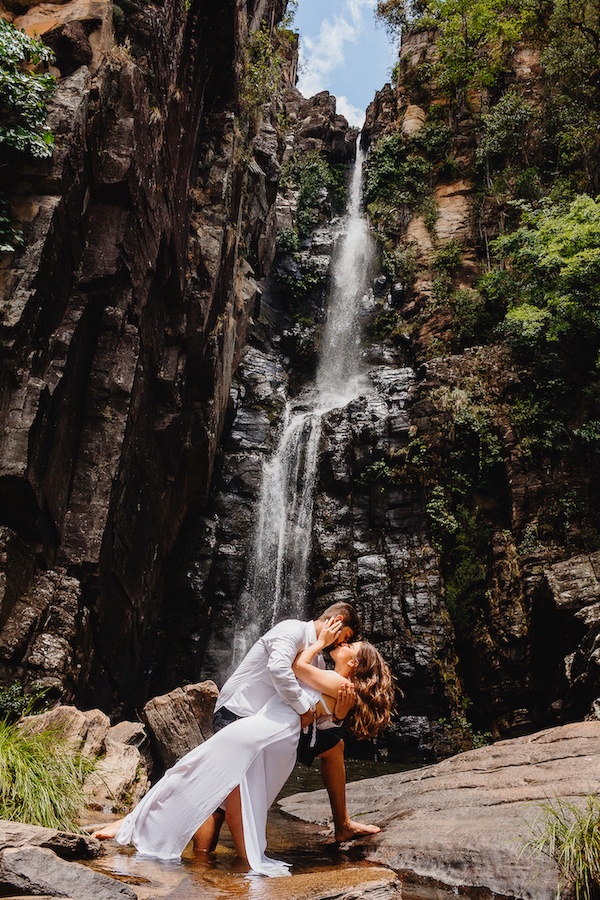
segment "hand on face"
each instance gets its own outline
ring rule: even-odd
[[[340,616],[339,616],[326,619],[320,631],[319,640],[323,645],[325,647],[329,647],[338,643],[343,629],[345,627]]]

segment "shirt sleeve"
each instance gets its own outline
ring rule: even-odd
[[[311,697],[303,688],[297,679],[292,669],[292,665],[299,651],[304,645],[304,623],[290,623],[288,627],[271,636],[269,640],[267,669],[273,685],[280,697],[300,715],[308,711],[311,706]]]

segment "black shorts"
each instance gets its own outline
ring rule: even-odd
[[[222,707],[214,713],[213,720],[213,729],[215,733],[235,721],[239,720],[241,717],[231,711],[225,707]]]
[[[309,727],[306,733],[301,731],[297,752],[297,760],[307,766],[311,766],[315,758],[335,746],[343,737],[342,730],[338,727],[327,729],[317,729],[315,746],[310,746],[312,738],[313,728]]]

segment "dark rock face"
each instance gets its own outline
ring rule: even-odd
[[[117,700],[130,707],[145,696],[144,639],[155,618],[162,567],[187,512],[205,501],[227,409],[232,374],[240,357],[257,296],[253,270],[239,259],[243,233],[260,276],[272,257],[272,207],[278,170],[276,146],[268,114],[254,140],[259,169],[250,171],[240,150],[241,136],[234,116],[243,44],[250,28],[276,24],[284,4],[278,0],[253,3],[196,4],[186,13],[175,3],[126,3],[126,46],[101,45],[97,36],[111,37],[110,19],[76,22],[70,3],[60,7],[63,24],[50,32],[62,74],[48,123],[56,135],[56,152],[50,162],[25,166],[10,199],[26,235],[26,249],[14,258],[4,256],[0,273],[1,438],[0,503],[6,578],[3,584],[1,678],[22,677],[110,708]],[[26,16],[42,14],[35,3]]]
[[[363,619],[366,637],[375,642],[391,664],[405,697],[400,699],[391,744],[395,752],[421,758],[469,744],[469,738],[451,724],[460,719],[462,695],[452,624],[444,604],[438,555],[431,545],[422,487],[381,463],[406,449],[413,426],[410,412],[419,396],[414,370],[398,365],[401,353],[375,346],[367,350],[368,358],[380,363],[371,369],[364,395],[325,416],[319,451],[319,467],[315,500],[308,591],[309,615],[340,599],[354,603]],[[213,501],[214,514],[198,520],[175,558],[161,623],[162,654],[156,665],[156,690],[167,690],[198,673],[222,683],[230,670],[236,628],[251,588],[254,548],[263,465],[275,450],[283,425],[286,402],[298,393],[296,367],[301,357],[285,355],[282,336],[290,332],[289,302],[281,293],[265,291],[260,315],[237,373],[231,399],[232,419],[224,445],[224,455]],[[336,241],[319,230],[309,242],[308,255],[318,256],[327,245],[330,255]],[[314,332],[318,336],[319,306],[314,307]],[[339,234],[339,223],[332,222],[332,234]],[[258,611],[268,619],[268,609]]]

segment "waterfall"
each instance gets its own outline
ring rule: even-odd
[[[288,403],[279,444],[272,458],[263,467],[256,538],[249,582],[242,596],[242,608],[234,643],[234,665],[238,662],[257,637],[278,621],[286,617],[302,618],[306,616],[306,581],[311,542],[313,509],[323,415],[332,409],[345,406],[367,388],[361,355],[360,314],[363,301],[368,289],[368,278],[374,246],[362,208],[362,152],[358,149],[349,187],[349,197],[343,236],[332,263],[332,284],[315,383],[293,404]]]

